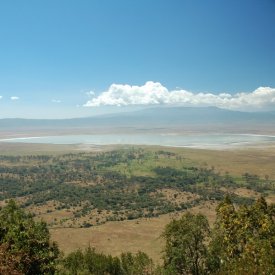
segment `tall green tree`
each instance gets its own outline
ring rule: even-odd
[[[5,270],[13,270],[13,274],[54,274],[55,270],[56,262],[59,252],[58,248],[55,244],[50,242],[50,237],[48,229],[44,222],[35,222],[32,217],[20,209],[13,200],[10,200],[7,205],[0,210],[0,270],[0,274],[10,274]]]
[[[227,197],[217,208],[217,218],[215,227],[212,233],[213,237],[209,247],[210,252],[209,265],[212,272],[219,270],[219,272],[229,274],[275,274],[275,227],[273,206],[268,206],[264,198],[260,198],[251,206],[240,206],[237,209]]]
[[[207,240],[210,231],[208,222],[205,216],[200,214],[194,215],[188,212],[179,220],[174,220],[167,225],[163,234],[166,244],[164,254],[164,265],[165,269],[169,270],[171,274],[191,274],[198,275],[204,273],[207,254],[206,240]]]

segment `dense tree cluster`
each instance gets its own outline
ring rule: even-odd
[[[205,241],[209,235],[210,231],[209,225],[206,217],[202,215],[194,215],[187,213],[179,220],[174,220],[169,224],[167,225],[163,236],[166,242],[164,261],[164,268],[173,274],[202,274],[206,267],[206,261],[207,249]]]
[[[22,203],[23,208],[32,205],[43,205],[50,201],[56,201],[56,210],[78,207],[73,211],[75,219],[87,215],[94,209],[113,211],[105,220],[114,220],[133,219],[141,217],[153,217],[162,214],[189,208],[205,200],[222,200],[226,193],[221,187],[248,187],[261,192],[273,190],[274,183],[267,178],[262,180],[257,176],[246,173],[241,179],[234,178],[227,174],[221,175],[213,168],[199,168],[184,162],[181,155],[161,150],[152,152],[141,149],[128,149],[108,152],[67,154],[54,156],[47,155],[27,156],[0,156],[0,200],[21,197],[25,198]],[[151,195],[164,188],[168,188],[180,192],[189,192],[199,195],[191,202],[176,203],[167,199],[159,193],[155,196]],[[250,204],[254,201],[251,199],[232,194],[232,198],[234,202]],[[89,226],[88,222],[83,226]],[[135,172],[140,170],[140,174]]]

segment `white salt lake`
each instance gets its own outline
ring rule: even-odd
[[[263,145],[266,146],[275,142],[275,136],[267,135],[239,134],[178,134],[174,133],[166,134],[154,134],[117,134],[71,135],[49,136],[30,137],[10,138],[0,139],[0,142],[17,143],[53,144],[71,144],[102,145],[154,145],[178,147],[203,148],[217,149]]]

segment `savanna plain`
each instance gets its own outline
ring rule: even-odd
[[[157,263],[162,263],[162,252],[164,248],[164,241],[162,234],[166,225],[174,219],[178,219],[187,211],[196,214],[200,213],[206,216],[212,227],[216,217],[216,207],[228,193],[235,204],[252,204],[255,199],[263,195],[269,204],[275,202],[275,145],[247,147],[240,147],[228,150],[211,150],[154,146],[116,146],[64,145],[10,143],[0,143],[0,200],[3,207],[9,199],[14,199],[24,210],[32,214],[36,220],[44,220],[50,230],[51,239],[56,242],[65,255],[79,248],[94,247],[97,251],[116,256],[128,251],[135,253],[142,251],[146,253]]]

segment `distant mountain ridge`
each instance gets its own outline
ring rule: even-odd
[[[156,107],[137,111],[102,115],[91,117],[64,119],[22,119],[18,118],[0,119],[0,130],[17,130],[28,129],[32,130],[53,129],[60,129],[81,128],[90,129],[102,128],[106,129],[110,128],[125,127],[150,129],[158,127],[165,128],[193,128],[205,130],[207,127],[212,128],[219,127],[230,128],[234,128],[234,125],[240,127],[252,127],[256,129],[263,126],[270,127],[275,124],[275,112],[256,112],[252,113],[220,109],[216,107]]]

